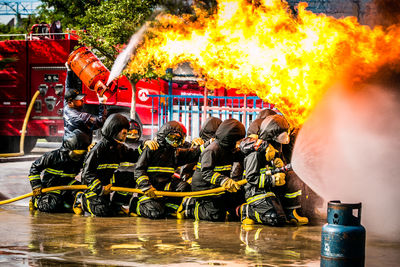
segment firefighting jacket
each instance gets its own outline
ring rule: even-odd
[[[102,129],[102,138],[90,151],[87,156],[82,173],[82,182],[88,186],[90,196],[98,195],[102,195],[103,186],[112,183],[113,172],[118,169],[120,162],[136,162],[139,156],[139,150],[130,148],[123,144],[116,141],[115,139],[121,130],[129,128],[129,122],[123,115],[117,114],[112,114],[106,121]]]
[[[80,109],[72,108],[68,107],[67,102],[64,100],[63,120],[64,118],[64,136],[69,135],[74,129],[79,129],[85,133],[92,139],[93,130],[99,129],[103,125],[106,115],[106,110],[104,104],[99,104],[98,114],[97,116],[89,113],[84,112]],[[75,74],[71,71],[67,71],[66,86],[65,90],[74,89],[77,87],[74,76]]]
[[[271,145],[280,152],[275,156],[282,159],[286,165],[291,158],[291,153],[293,149],[295,138],[297,135],[297,131],[291,134],[290,138],[294,137],[289,144],[283,145],[275,141],[276,137],[283,132],[288,131],[290,126],[285,118],[281,115],[275,115],[265,118],[260,127],[259,138],[271,144]]]
[[[135,168],[135,178],[137,187],[143,191],[147,190],[152,186],[158,190],[169,190],[169,185],[176,168],[185,164],[197,161],[200,154],[200,150],[198,147],[194,148],[175,148],[169,145],[165,140],[166,136],[171,133],[179,133],[184,136],[183,130],[180,124],[174,121],[170,121],[163,125],[157,134],[157,141],[160,146],[157,150],[153,151],[146,147],[140,156]]]
[[[74,161],[68,156],[69,151],[64,149],[65,148],[61,148],[56,150],[46,153],[38,159],[32,163],[31,168],[29,174],[29,179],[32,189],[38,188],[40,186],[44,188],[63,185],[68,185],[72,184],[76,182],[75,178],[81,170],[83,163],[83,158],[78,161]],[[41,179],[41,174],[43,171],[43,176]]]
[[[194,174],[193,173],[192,186],[192,191],[199,191],[218,187],[223,183],[225,179],[230,178],[233,163],[243,161],[243,154],[239,151],[235,149],[236,142],[244,137],[245,133],[244,126],[238,121],[234,119],[227,119],[218,128],[216,135],[216,140],[206,147],[204,151],[202,152]]]

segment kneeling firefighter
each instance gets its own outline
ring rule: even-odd
[[[193,176],[192,187],[192,191],[199,191],[211,189],[223,186],[229,193],[218,193],[196,197],[188,198],[184,198],[183,202],[178,211],[178,218],[194,218],[197,220],[224,221],[228,210],[230,214],[234,214],[235,207],[238,202],[238,195],[230,193],[236,193],[240,187],[237,182],[230,178],[232,163],[243,160],[243,156],[241,152],[237,150],[237,142],[245,136],[245,129],[242,123],[234,119],[229,119],[222,122],[219,126],[216,132],[216,140],[206,147],[202,153]]]
[[[53,151],[48,152],[32,163],[29,175],[29,179],[33,192],[33,197],[30,201],[30,210],[38,209],[44,212],[71,212],[75,194],[77,192],[71,191],[63,191],[57,190],[41,194],[42,188],[66,185],[74,185],[81,184],[75,178],[78,174],[83,166],[84,157],[90,144],[90,139],[88,135],[77,129],[64,137],[63,147]],[[43,171],[43,177],[40,176]]]
[[[180,179],[173,177],[174,172],[177,167],[186,164],[197,161],[201,151],[198,147],[194,148],[181,148],[185,141],[186,133],[186,129],[180,122],[174,121],[169,121],[161,127],[157,134],[156,139],[159,145],[158,149],[153,151],[147,148],[145,148],[136,164],[135,171],[135,178],[137,187],[145,193],[144,195],[131,202],[130,211],[137,214],[137,215],[153,219],[163,218],[169,214],[174,214],[179,206],[181,199],[168,197],[156,198],[154,191],[164,191],[181,192],[190,191],[190,185]]]
[[[284,167],[285,163],[281,158],[283,156],[281,150],[276,150],[275,147],[281,148],[281,144],[288,144],[290,140],[289,124],[283,116],[279,115],[274,115],[266,117],[260,126],[259,138],[269,144],[267,149],[265,155],[259,152],[253,152],[246,155],[245,164],[246,178],[248,182],[245,186],[247,202],[241,207],[240,211],[243,223],[248,224],[256,222],[275,226],[282,225],[286,220],[300,224],[304,224],[308,223],[308,219],[298,215],[296,208],[300,207],[296,197],[286,198],[293,195],[291,191],[295,188],[295,182],[293,176],[294,172],[290,171],[286,174],[282,172],[271,175],[266,175],[265,172],[270,168],[274,169]]]
[[[112,114],[107,118],[101,131],[102,137],[100,141],[91,149],[86,158],[84,168],[82,172],[82,182],[89,187],[85,192],[79,192],[76,196],[74,207],[75,214],[82,214],[86,212],[96,216],[111,216],[120,213],[120,206],[114,206],[110,199],[110,189],[112,185],[114,172],[119,166],[121,162],[136,162],[139,157],[139,153],[138,149],[128,148],[124,143],[126,139],[130,125],[128,119],[124,116],[120,114]]]

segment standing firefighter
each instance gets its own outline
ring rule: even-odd
[[[33,190],[33,197],[30,202],[30,210],[38,209],[44,212],[59,212],[72,211],[72,206],[74,198],[74,191],[62,191],[58,190],[49,192],[42,194],[41,192],[43,188],[65,185],[72,185],[81,184],[75,178],[82,168],[84,156],[90,143],[87,135],[78,130],[72,131],[64,141],[64,146],[56,150],[46,153],[34,162],[32,164],[29,175],[30,184]],[[43,177],[40,176],[43,171]]]
[[[245,129],[242,123],[234,119],[228,119],[221,123],[216,132],[216,140],[209,145],[202,153],[193,176],[192,187],[192,191],[201,191],[216,188],[221,186],[231,193],[219,193],[193,198],[185,198],[181,206],[178,211],[178,218],[190,217],[198,220],[221,221],[225,220],[227,211],[234,214],[234,207],[237,203],[236,194],[229,194],[237,192],[240,187],[237,182],[230,178],[232,163],[243,160],[242,153],[236,149],[238,141],[245,136]]]
[[[119,207],[111,205],[110,196],[110,189],[112,185],[114,171],[118,168],[120,163],[125,161],[134,162],[138,159],[139,155],[138,150],[129,148],[124,144],[130,127],[128,119],[120,114],[112,114],[107,118],[101,131],[102,135],[101,139],[90,151],[87,156],[82,174],[82,182],[88,186],[88,191],[78,193],[74,205],[74,213],[81,214],[85,211],[97,216],[111,216],[119,212]]]
[[[92,141],[93,131],[102,127],[106,117],[106,112],[105,103],[107,99],[104,97],[99,97],[99,102],[98,115],[94,115],[83,111],[83,99],[85,96],[85,94],[81,94],[79,88],[81,88],[81,83],[79,79],[72,70],[71,71],[66,63],[67,71],[66,83],[65,88],[63,117],[64,119],[64,139],[70,133],[76,129],[78,129],[87,134],[91,142]]]
[[[130,211],[136,213],[141,216],[153,219],[164,218],[166,215],[175,213],[179,205],[181,199],[177,198],[155,198],[155,190],[164,191],[181,192],[190,191],[190,185],[180,179],[173,177],[174,172],[177,167],[196,161],[200,154],[200,148],[181,148],[185,141],[186,131],[185,127],[180,123],[176,121],[170,121],[163,125],[157,134],[157,141],[160,147],[155,151],[145,148],[136,164],[135,172],[135,176],[137,187],[145,193],[144,195],[131,202]]]

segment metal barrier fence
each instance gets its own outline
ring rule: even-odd
[[[152,116],[152,130],[151,134],[153,138],[156,133],[155,129],[159,129],[165,123],[170,120],[174,120],[182,122],[188,130],[187,137],[189,140],[199,136],[199,132],[202,124],[208,117],[212,116],[220,118],[222,120],[233,118],[242,122],[247,130],[251,121],[255,119],[258,113],[265,108],[272,109],[273,105],[263,102],[258,96],[214,96],[192,95],[149,95],[152,100],[152,110],[158,110],[158,116]],[[157,103],[158,107],[154,105]]]

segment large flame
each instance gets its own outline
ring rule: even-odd
[[[159,16],[156,25],[151,28],[143,44],[137,51],[128,68],[129,73],[144,74],[150,65],[158,75],[164,74],[167,68],[173,68],[183,62],[190,62],[197,73],[204,78],[204,85],[211,89],[221,87],[232,88],[244,93],[255,93],[261,98],[276,105],[289,119],[295,126],[301,125],[329,87],[344,76],[352,82],[361,80],[384,64],[397,62],[400,52],[400,29],[394,26],[386,30],[379,27],[371,28],[359,24],[354,16],[338,19],[321,14],[315,14],[306,10],[307,4],[302,2],[297,6],[298,15],[292,14],[287,3],[280,0],[262,0],[257,4],[251,4],[246,0],[219,0],[217,14],[208,15],[205,11],[197,10],[196,19],[191,16],[180,17],[169,15]]]

